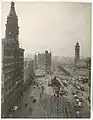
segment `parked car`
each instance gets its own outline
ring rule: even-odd
[[[40,81],[40,86],[42,84]]]
[[[74,97],[77,99],[78,97],[75,93]]]
[[[79,101],[78,104],[79,107],[82,107],[83,106],[82,102]]]
[[[79,102],[79,99],[76,99],[76,102]]]
[[[36,88],[36,85],[34,85],[34,88]]]
[[[60,93],[59,91],[59,95],[61,95],[61,96],[65,94],[64,91],[61,91]]]
[[[16,111],[19,107],[18,106],[14,106],[13,109],[13,111]]]

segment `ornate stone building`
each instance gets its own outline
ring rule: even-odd
[[[14,2],[11,2],[11,6],[9,14],[7,18],[6,29],[5,33],[5,37],[6,38],[2,39],[2,102],[1,106],[2,108],[1,113],[2,117],[7,117],[7,116],[11,111],[15,105],[20,105],[20,102],[22,97],[22,93],[24,78],[24,49],[20,48],[19,47],[19,41],[18,36],[19,34],[18,19],[15,11]]]

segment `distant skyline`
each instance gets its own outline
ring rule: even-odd
[[[20,47],[24,48],[27,53],[31,54],[37,52],[44,52],[46,49],[58,56],[74,56],[74,48],[77,41],[79,42],[80,46],[80,55],[86,57],[90,57],[91,55],[91,12],[92,6],[91,8],[91,3],[65,3],[59,2],[61,3],[55,2],[15,2],[15,7],[18,18],[19,26],[19,37]],[[5,26],[8,14],[9,14],[10,8],[10,2],[3,2],[1,8],[2,6],[2,10],[1,13],[2,13],[1,17],[2,17],[1,24],[1,28],[2,36],[0,37],[4,38],[5,34]]]

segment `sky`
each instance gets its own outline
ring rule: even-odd
[[[79,42],[80,46],[80,56],[89,57],[91,56],[91,11],[92,7],[91,3],[71,3],[53,2],[16,2],[15,5],[16,12],[18,17],[19,31],[19,39],[20,47],[24,48],[25,49],[25,53],[27,53],[31,54],[37,52],[44,52],[44,50],[48,50],[52,52],[54,54],[58,56],[70,56],[70,57],[74,56],[75,52],[75,45],[77,41]],[[1,6],[2,7],[1,16],[1,28],[2,36],[0,37],[4,38],[5,36],[5,26],[8,14],[9,14],[10,8],[10,2],[3,2]]]

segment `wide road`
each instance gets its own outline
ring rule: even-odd
[[[65,87],[66,91],[67,89],[67,94],[59,97],[54,96],[53,90],[52,87],[48,86],[48,82],[49,82],[51,77],[50,75],[46,75],[45,77],[36,78],[36,82],[39,83],[39,86],[35,88],[33,84],[29,86],[28,90],[25,93],[24,91],[24,96],[21,102],[21,106],[18,110],[13,113],[12,114],[13,118],[14,117],[20,118],[18,117],[24,118],[22,117],[28,118],[26,117],[35,118],[75,118],[76,116],[75,110],[73,104],[74,100],[74,96],[72,95],[72,91],[73,85],[71,84],[70,83],[68,87]],[[88,116],[86,112],[87,112],[87,111],[83,109],[84,112],[80,112],[82,113],[82,117],[87,117]],[[44,93],[40,95],[40,93],[42,93],[41,85],[42,86],[44,86]],[[36,101],[34,104],[33,102],[32,95],[36,100]],[[87,108],[86,103],[84,108]],[[26,102],[28,105],[25,107]],[[85,115],[86,113],[86,116]]]
[[[53,117],[57,118],[60,117],[65,118],[69,117],[67,113],[66,104],[67,98],[63,97],[58,97],[54,96],[53,90],[52,87],[49,87],[48,84],[49,79],[50,81],[50,77],[51,76],[47,75],[43,78],[38,78],[35,80],[39,83],[41,83],[41,85],[39,85],[39,87],[34,88],[34,85],[31,85],[25,93],[24,91],[24,96],[21,102],[21,105],[19,109],[12,113],[11,112],[12,116],[13,117],[17,117],[17,118],[21,117],[21,118],[25,117],[36,118],[45,118],[50,117],[48,118]],[[41,96],[40,98],[40,93],[42,92],[41,88],[42,84],[44,87],[44,92]],[[37,102],[33,103],[33,98],[32,100],[31,96],[37,100],[35,101]],[[25,107],[26,102],[28,105]]]

